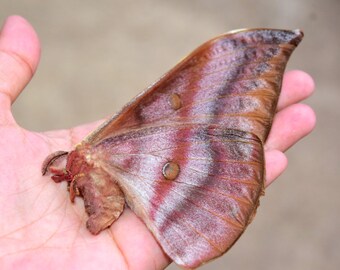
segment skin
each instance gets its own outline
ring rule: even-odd
[[[75,204],[71,204],[64,184],[56,184],[47,177],[42,177],[40,171],[42,162],[49,153],[61,149],[70,149],[100,123],[97,122],[65,130],[37,133],[26,130],[17,124],[11,112],[11,106],[33,75],[38,65],[40,53],[39,40],[34,30],[26,20],[17,16],[12,16],[6,20],[0,33],[0,174],[0,269],[89,269],[95,267],[99,269],[164,269],[170,262],[143,223],[128,209],[111,228],[93,237],[85,228],[86,217],[81,199],[77,199]],[[284,152],[313,130],[315,123],[315,115],[312,109],[300,102],[311,95],[314,89],[314,82],[309,75],[301,71],[289,71],[285,75],[277,113],[274,120],[271,132],[265,145],[266,169],[266,186],[271,183],[287,168],[287,159]]]

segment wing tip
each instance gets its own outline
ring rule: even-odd
[[[300,43],[304,36],[304,32],[303,31],[299,29],[296,29],[291,31],[292,32],[296,35],[295,36],[292,40],[291,42],[293,42],[296,47],[299,43]]]
[[[303,31],[299,29],[291,30],[284,29],[266,28],[262,28],[258,27],[260,28],[246,28],[236,29],[223,34],[218,36],[214,39],[211,41],[215,40],[219,40],[217,39],[237,34],[243,34],[260,31],[267,32],[272,32],[277,34],[276,38],[278,43],[284,43],[291,44],[295,46],[296,46],[300,43],[304,36],[304,35]],[[265,33],[264,36],[266,36]]]

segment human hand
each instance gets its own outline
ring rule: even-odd
[[[86,215],[81,200],[76,200],[75,204],[70,203],[65,184],[56,184],[48,178],[41,176],[40,168],[43,161],[49,153],[62,149],[69,150],[100,122],[86,125],[67,130],[39,133],[29,131],[18,126],[11,112],[11,105],[32,77],[38,65],[40,48],[38,39],[32,27],[21,17],[13,16],[8,19],[0,33],[0,169],[1,173],[0,182],[0,269],[93,269],[163,269],[170,262],[142,221],[126,208],[121,217],[108,229],[95,236],[91,235],[85,228]],[[313,93],[314,85],[310,76],[300,71],[291,71],[285,75],[277,113],[274,119],[273,126],[265,146],[267,186],[286,169],[287,160],[283,152],[311,131],[315,124],[315,113],[306,105],[298,103]]]

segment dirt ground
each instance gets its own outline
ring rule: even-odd
[[[305,38],[289,62],[288,69],[302,69],[314,76],[317,86],[316,93],[306,102],[314,108],[317,114],[318,122],[316,130],[288,152],[289,166],[286,172],[272,185],[267,189],[256,218],[247,231],[230,251],[221,258],[200,269],[247,269],[258,270],[273,269],[277,270],[300,269],[318,270],[339,269],[340,265],[340,142],[339,138],[340,124],[340,60],[340,15],[340,1],[334,0],[239,1],[224,0],[210,1],[199,0],[193,1],[130,1],[94,1],[84,0],[64,1],[23,1],[1,0],[0,21],[12,14],[22,15],[34,25],[40,37],[42,45],[42,60],[35,77],[14,105],[14,112],[19,123],[26,128],[40,131],[52,129],[65,128],[96,120],[115,112],[134,96],[158,78],[184,56],[203,42],[221,33],[234,29],[249,27],[264,27],[294,29],[299,28],[304,30]],[[173,265],[167,269],[179,269]]]

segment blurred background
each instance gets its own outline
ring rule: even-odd
[[[233,1],[229,0],[205,1],[158,1],[154,0],[140,1],[107,1],[73,0],[46,1],[30,0],[23,1],[1,0],[0,21],[12,14],[22,15],[32,23],[41,39],[42,49],[42,59],[35,77],[14,105],[14,113],[19,123],[25,128],[40,131],[70,127],[102,118],[117,111],[134,96],[157,79],[189,52],[208,39],[229,30],[248,27],[299,28],[304,30],[305,38],[289,62],[288,69],[302,69],[310,73],[316,81],[316,93],[306,102],[314,108],[317,114],[318,122],[315,132],[288,151],[289,165],[287,171],[266,192],[254,221],[234,247],[227,254],[200,269],[302,269],[317,270],[340,269],[340,144],[339,139],[340,123],[340,55],[339,51],[340,45],[340,0],[316,0],[256,1],[247,0]],[[180,269],[173,265],[166,269]]]

